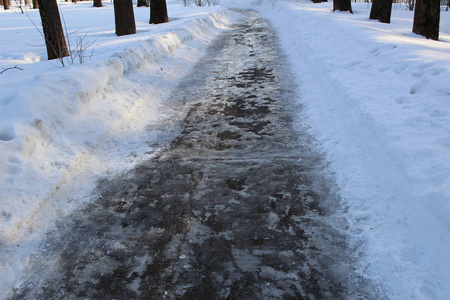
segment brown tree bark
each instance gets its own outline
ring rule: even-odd
[[[414,15],[413,32],[420,35],[425,36],[427,39],[430,38],[434,40],[438,40],[439,38],[440,7],[440,0],[417,0],[416,7]]]
[[[93,6],[96,7],[102,7],[103,5],[102,4],[102,0],[94,0],[93,2]]]
[[[68,49],[66,43],[63,31],[59,12],[57,2],[56,0],[38,0],[40,14],[44,33],[48,56],[49,60],[65,57],[69,55]]]
[[[149,23],[152,24],[158,24],[162,23],[169,22],[168,14],[167,9],[166,0],[150,0],[150,19]]]
[[[132,0],[114,0],[115,25],[116,29],[116,35],[119,36],[132,34],[136,34],[136,28]]]
[[[4,11],[5,10],[10,9],[10,0],[3,0]]]
[[[32,0],[33,4],[33,9],[38,9],[39,7],[39,5],[38,0]]]
[[[392,0],[374,0],[372,6],[369,19],[374,19],[384,23],[390,23],[392,7]]]
[[[147,6],[147,1],[145,0],[138,0],[137,3],[137,7]]]
[[[353,13],[351,6],[351,0],[334,0],[333,3],[333,12],[337,10],[342,11],[348,11],[351,13]]]

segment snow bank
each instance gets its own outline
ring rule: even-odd
[[[450,299],[450,257],[447,252],[450,247],[450,87],[450,13],[442,12],[440,42],[429,40],[411,33],[413,13],[398,5],[394,5],[391,25],[369,20],[370,4],[353,4],[355,15],[332,11],[332,3],[314,4],[308,1],[273,1],[259,7],[265,17],[269,18],[278,31],[283,45],[289,57],[300,85],[301,102],[308,117],[307,124],[326,154],[339,185],[348,220],[351,225],[349,232],[357,255],[361,256],[360,272],[382,286],[389,299]]]
[[[172,22],[156,26],[147,24],[149,9],[135,8],[138,34],[118,38],[114,34],[114,23],[109,23],[109,30],[104,29],[105,23],[111,22],[112,6],[109,2],[101,9],[92,9],[92,3],[62,4],[61,9],[70,32],[74,31],[90,40],[95,38],[93,59],[85,64],[70,65],[65,68],[58,67],[55,61],[49,62],[44,60],[43,46],[26,48],[25,43],[37,38],[38,32],[30,26],[30,20],[16,11],[2,13],[1,24],[1,41],[11,40],[0,52],[0,70],[17,64],[22,70],[15,69],[7,71],[0,75],[0,87],[2,94],[0,101],[0,213],[0,297],[1,299],[20,276],[27,257],[35,248],[42,234],[54,220],[96,197],[90,194],[98,177],[130,167],[154,154],[167,140],[181,116],[179,111],[164,102],[180,79],[189,72],[195,62],[202,56],[209,42],[219,33],[230,25],[237,14],[222,8],[183,7],[175,2],[169,2],[169,12]],[[16,31],[23,32],[29,39],[22,39],[20,49]],[[38,18],[38,11],[27,11],[32,19]],[[77,30],[81,20],[89,28]]]

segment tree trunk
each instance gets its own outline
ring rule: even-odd
[[[3,0],[4,11],[5,10],[10,9],[10,0]]]
[[[39,7],[39,5],[38,0],[32,0],[33,4],[33,9],[38,9]]]
[[[30,0],[26,0],[24,1],[25,5],[29,5],[30,4]]]
[[[334,0],[333,3],[333,12],[337,10],[342,11],[349,11],[350,13],[354,13],[352,11],[351,4],[351,0]]]
[[[430,38],[434,40],[438,40],[439,36],[440,9],[440,0],[416,0],[416,7],[414,15],[413,32],[420,35],[425,36],[427,39]]]
[[[150,24],[158,24],[162,23],[169,22],[169,20],[167,10],[166,0],[150,0]]]
[[[49,60],[65,57],[69,55],[63,31],[59,12],[58,7],[56,0],[38,0],[41,19],[44,33],[48,56]]]
[[[392,7],[392,0],[374,0],[372,6],[369,19],[374,19],[384,23],[390,23]]]
[[[116,31],[117,36],[127,35],[136,33],[136,28],[132,0],[114,0],[115,25]]]
[[[138,0],[137,3],[137,7],[147,6],[147,1],[145,0]]]
[[[96,7],[102,7],[103,5],[102,4],[102,0],[94,0],[93,2],[93,6]]]

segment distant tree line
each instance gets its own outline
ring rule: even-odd
[[[39,9],[43,30],[43,34],[45,41],[49,60],[55,59],[59,59],[63,62],[62,58],[66,57],[70,55],[62,25],[57,0],[28,0],[24,0],[24,5],[30,5],[31,1],[34,9]],[[117,36],[127,35],[136,33],[136,28],[132,0],[114,0],[115,32]],[[169,22],[166,0],[138,0],[138,6],[150,6],[150,24],[156,24]],[[9,9],[11,4],[11,0],[0,0],[0,5],[4,5],[4,9]],[[102,0],[93,0],[93,7],[103,7]],[[22,10],[22,0],[13,0]],[[71,1],[76,3],[76,0]]]
[[[69,55],[62,26],[58,7],[57,0],[13,0],[22,10],[22,3],[29,6],[31,1],[33,9],[39,9],[47,50],[49,60],[64,57]],[[435,40],[439,40],[439,26],[441,5],[447,5],[447,10],[450,6],[450,0],[399,0],[407,4],[411,11],[415,7],[413,27],[412,32]],[[136,28],[132,0],[113,0],[114,4],[115,26],[115,31],[117,36],[132,34],[136,34]],[[137,0],[137,6],[150,6],[150,24],[156,24],[169,22],[166,0]],[[385,23],[390,23],[393,0],[373,0],[369,18]],[[353,13],[351,5],[351,0],[333,0],[333,11],[346,11]],[[197,6],[214,5],[218,4],[218,0],[193,0]],[[11,4],[11,0],[0,0],[0,5],[4,5],[4,9],[9,9]],[[93,0],[93,7],[102,7],[102,0]],[[321,2],[325,2],[328,0],[310,0],[316,3]],[[186,6],[192,0],[183,0]],[[75,3],[78,0],[70,0]]]

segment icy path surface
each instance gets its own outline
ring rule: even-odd
[[[313,149],[310,137],[304,132],[293,131],[290,112],[302,109],[293,105],[295,96],[289,72],[269,25],[253,11],[245,11],[243,22],[233,30],[221,36],[211,47],[208,55],[172,96],[173,106],[187,111],[183,130],[167,151],[122,176],[103,180],[98,187],[102,195],[101,199],[61,221],[57,228],[48,234],[30,275],[15,293],[14,299],[72,299],[76,298],[135,299],[383,299],[371,284],[353,270],[351,249],[347,249],[345,219],[339,217],[339,204],[321,158]]]

